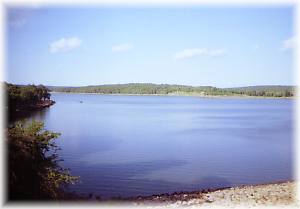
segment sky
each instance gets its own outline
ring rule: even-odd
[[[127,83],[141,83],[174,84],[201,86],[231,87],[261,85],[295,85],[293,59],[293,52],[295,48],[294,23],[294,6],[233,7],[225,6],[214,7],[202,6],[179,7],[162,7],[40,7],[34,8],[8,7],[6,11],[6,61],[5,80],[10,83],[21,84],[36,84],[67,86],[76,86]]]

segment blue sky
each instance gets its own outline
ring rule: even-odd
[[[156,83],[181,84],[198,86],[207,85],[222,87],[228,87],[258,85],[294,85],[293,49],[295,45],[293,14],[295,9],[291,6],[251,7],[202,7],[195,7],[101,7],[95,8],[81,7],[39,8],[33,9],[13,7],[7,9],[6,34],[7,38],[6,47],[7,52],[6,69],[6,81],[19,84],[37,84],[74,86],[125,83]]]

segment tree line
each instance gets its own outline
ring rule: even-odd
[[[11,111],[15,110],[19,109],[17,110],[31,109],[36,107],[37,103],[42,101],[49,100],[51,95],[49,91],[51,91],[43,85],[16,85],[8,83],[4,83],[7,100],[7,104],[6,105]]]
[[[48,88],[52,91],[58,92],[77,93],[88,93],[111,94],[154,94],[166,95],[175,94],[184,95],[221,96],[245,96],[278,97],[290,97],[294,96],[295,87],[291,86],[255,86],[251,87],[231,88],[219,88],[211,86],[198,86],[176,85],[162,84],[140,83],[131,83],[129,84],[122,84],[100,85],[94,86],[72,87],[57,87],[53,86]]]
[[[72,199],[77,200],[87,198],[74,193],[66,192],[65,188],[69,185],[77,182],[78,178],[70,174],[68,169],[61,167],[59,163],[60,160],[57,152],[60,148],[56,146],[55,139],[61,134],[45,130],[43,122],[34,121],[30,122],[25,120],[19,121],[9,124],[5,131],[6,138],[5,140],[7,151],[7,194],[7,201],[26,200],[68,200]],[[7,111],[12,111],[16,114],[21,114],[23,111],[32,112],[39,103],[50,100],[50,96],[49,89],[42,85],[17,85],[4,83],[7,100]]]

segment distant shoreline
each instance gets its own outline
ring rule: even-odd
[[[60,94],[58,93],[69,94],[87,94],[100,95],[123,96],[176,96],[191,97],[210,98],[233,99],[295,99],[295,97],[294,96],[290,97],[275,97],[257,96],[250,96],[244,95],[246,96],[236,95],[209,95],[191,94],[122,94],[124,93],[116,94],[112,94],[96,93],[92,93],[74,92],[60,92],[52,91],[49,93]]]

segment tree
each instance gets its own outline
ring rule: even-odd
[[[9,111],[15,111],[16,109],[21,110],[25,110],[34,109],[38,106],[36,105],[43,100],[49,100],[51,95],[50,96],[49,89],[42,85],[37,86],[33,85],[21,86],[5,83],[6,90],[7,94],[7,102],[8,100],[7,106],[9,109]]]
[[[78,179],[78,177],[71,176],[68,170],[61,167],[58,163],[59,161],[57,153],[58,148],[53,140],[61,134],[44,130],[44,124],[41,122],[34,121],[28,125],[24,122],[18,122],[14,127],[7,129],[8,165],[8,180],[9,184],[8,186],[9,194],[8,196],[9,200],[35,200],[58,199],[64,199],[67,193],[64,192],[64,188],[71,183],[75,183]]]
[[[47,89],[44,85],[40,85],[36,88],[38,88],[38,92],[40,99],[46,100],[44,99],[50,99],[50,96],[49,89]]]

